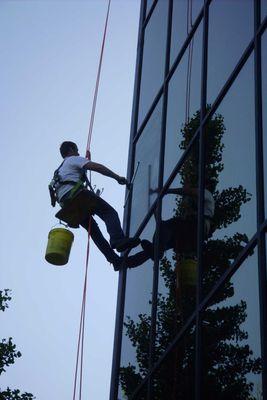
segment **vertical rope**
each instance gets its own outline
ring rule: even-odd
[[[109,15],[111,0],[109,0],[105,23],[104,31],[101,49],[100,57],[97,75],[95,88],[93,101],[90,120],[86,150],[86,156],[89,160],[91,158],[90,153],[91,142],[93,129],[95,113],[98,95],[99,84],[100,80],[102,65],[104,51],[106,36],[108,23]]]
[[[75,400],[77,388],[78,370],[80,370],[79,389],[79,400],[83,399],[82,398],[83,370],[84,341],[85,325],[86,307],[86,303],[87,281],[89,260],[90,248],[91,218],[89,218],[88,235],[86,257],[85,270],[84,285],[80,319],[78,340],[74,381],[73,396],[73,400]],[[86,156],[90,161],[91,157],[90,149],[96,108],[99,87],[102,65],[104,51],[105,45],[108,22],[109,17],[110,7],[111,0],[109,0],[108,5],[103,36],[98,68],[91,113],[89,127],[87,143],[86,148]]]

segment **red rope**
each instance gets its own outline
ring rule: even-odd
[[[103,57],[106,38],[106,34],[107,30],[108,22],[110,7],[111,0],[109,0],[108,5],[105,24],[103,37],[101,49],[100,57],[97,75],[95,88],[93,102],[89,127],[87,144],[86,149],[86,157],[90,159],[90,149],[92,136],[93,128],[95,113],[98,94],[99,85],[101,73],[102,63]]]
[[[78,340],[77,349],[75,372],[74,381],[73,396],[73,400],[75,400],[77,388],[78,370],[80,370],[79,391],[79,400],[83,399],[82,398],[83,369],[84,340],[85,325],[86,307],[86,299],[88,268],[89,262],[90,246],[91,220],[91,216],[89,220],[88,233],[87,250],[86,254],[85,273],[83,294],[81,310],[80,319]],[[108,22],[110,7],[111,0],[109,0],[108,5],[105,24],[103,36],[100,56],[98,68],[95,88],[92,108],[89,126],[88,137],[86,149],[86,156],[90,161],[91,157],[90,150],[96,107],[100,80],[103,57],[105,45]]]

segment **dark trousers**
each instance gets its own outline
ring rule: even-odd
[[[90,233],[91,237],[95,244],[109,262],[115,262],[118,256],[105,238],[100,230],[98,225],[94,219],[95,218],[91,217],[90,226]],[[89,227],[89,224],[90,216],[88,216],[88,219],[84,220],[80,225],[88,231]]]
[[[94,204],[93,213],[90,214],[96,215],[103,220],[106,226],[107,231],[110,237],[110,244],[125,237],[124,233],[121,227],[120,221],[116,210],[100,197],[96,196],[93,192],[88,191],[87,194],[89,199],[91,199],[93,204]],[[113,250],[110,245],[104,237],[101,232],[96,222],[92,216],[90,225],[91,235],[92,239],[98,248],[105,256],[108,261],[111,262],[118,256]],[[88,212],[88,217],[79,224],[88,231],[90,216]]]

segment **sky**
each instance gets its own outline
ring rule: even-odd
[[[1,61],[0,84],[1,90],[0,107],[2,188],[0,213],[2,232],[0,244],[0,290],[7,288],[12,289],[10,307],[0,315],[0,338],[12,337],[23,356],[1,376],[1,390],[8,386],[33,393],[38,400],[72,399],[74,372],[85,263],[87,237],[84,230],[73,230],[75,237],[69,263],[62,267],[54,267],[44,260],[48,232],[57,222],[54,216],[56,210],[51,207],[47,186],[54,171],[62,161],[58,149],[63,140],[72,140],[78,144],[82,156],[85,152],[89,122],[107,4],[104,0],[53,0],[9,1],[0,1],[0,47]],[[92,141],[92,160],[104,164],[120,175],[126,175],[136,54],[140,0],[112,0],[107,38]],[[85,335],[83,398],[106,400],[109,394],[118,276],[91,241]],[[93,184],[100,188],[104,187],[103,198],[116,208],[122,221],[125,189],[109,178],[93,174]],[[100,226],[106,236],[105,226],[100,222]]]

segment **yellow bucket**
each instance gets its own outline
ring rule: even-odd
[[[182,285],[190,286],[194,286],[196,285],[197,275],[197,261],[193,259],[183,259],[180,265],[180,269],[181,279]]]
[[[48,242],[46,250],[45,259],[50,263],[54,265],[65,265],[68,261],[72,244],[74,239],[74,236],[72,232],[66,229],[62,228],[54,228],[49,232],[48,237]]]

